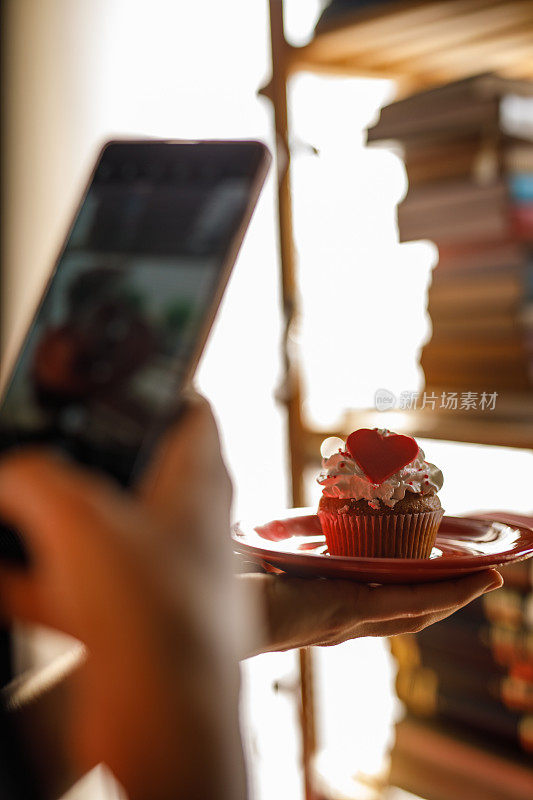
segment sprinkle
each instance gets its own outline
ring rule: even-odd
[[[429,477],[428,474],[425,474],[424,477],[425,478],[427,479]]]
[[[338,466],[339,466],[340,469],[343,469],[346,465],[346,463],[344,462],[340,462]]]

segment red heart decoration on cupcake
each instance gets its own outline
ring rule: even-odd
[[[365,474],[374,483],[381,483],[416,458],[419,449],[417,443],[412,437],[396,434],[383,435],[378,429],[363,429],[352,432],[346,442],[348,451]]]

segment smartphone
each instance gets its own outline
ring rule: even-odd
[[[135,481],[169,420],[177,415],[180,393],[196,367],[271,161],[265,145],[254,141],[173,141],[113,141],[104,146],[0,402],[0,451],[32,444],[52,446],[80,463],[107,472],[125,487]],[[25,562],[25,552],[15,531],[0,524],[0,558]]]
[[[2,697],[0,703],[0,797],[5,800],[45,800],[45,796],[50,796],[48,792],[41,788],[26,755],[25,746],[9,712],[6,708]]]

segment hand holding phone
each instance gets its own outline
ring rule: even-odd
[[[257,142],[112,142],[104,148],[13,371],[0,408],[0,451],[34,443],[53,447],[81,463],[106,471],[122,484],[129,486],[145,465],[156,441],[176,412],[181,391],[195,369],[268,168],[270,157],[264,145]],[[16,537],[6,528],[0,529],[0,557],[22,556]]]

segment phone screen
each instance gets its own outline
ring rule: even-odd
[[[169,414],[177,408],[179,392],[192,364],[226,278],[235,245],[250,215],[263,176],[257,177],[265,163],[265,148],[257,142],[133,143],[112,143],[105,148],[16,365],[0,408],[0,449],[28,443],[47,443],[58,447],[78,461],[106,470],[126,485],[132,480],[140,454]]]

